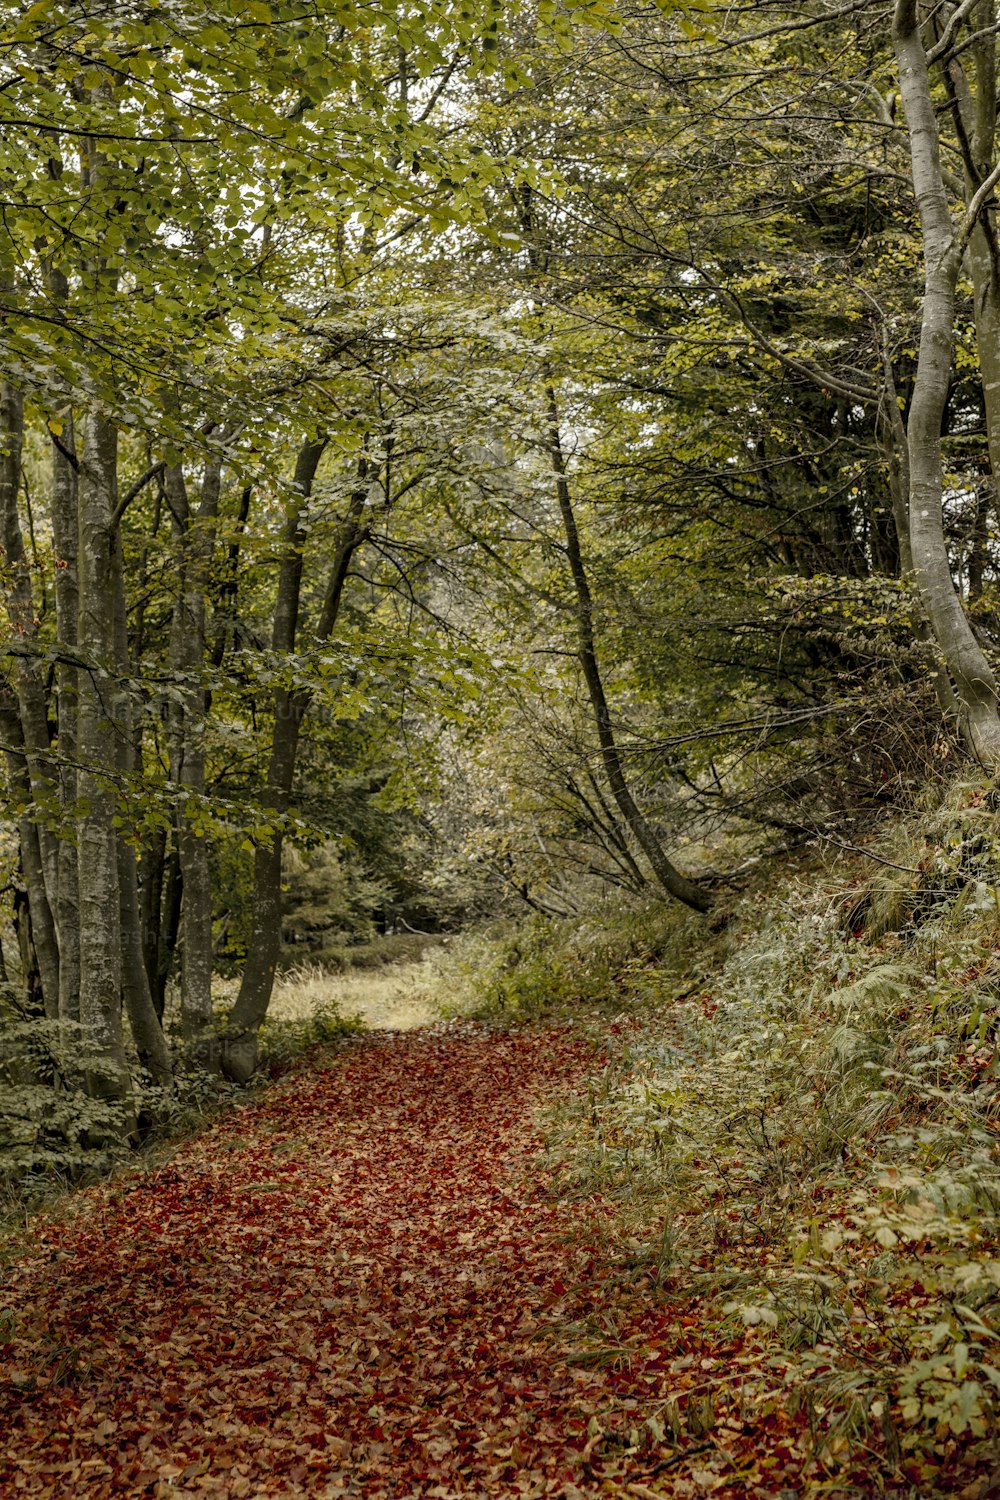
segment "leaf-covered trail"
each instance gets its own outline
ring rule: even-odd
[[[591,1055],[580,1042],[562,1033],[504,1033],[454,1029],[367,1038],[325,1067],[293,1076],[259,1102],[229,1115],[149,1177],[83,1194],[74,1217],[42,1226],[39,1246],[19,1268],[7,1300],[17,1320],[0,1410],[4,1433],[0,1491],[5,1496],[447,1496],[608,1494],[589,1458],[588,1421],[612,1399],[613,1373],[566,1363],[540,1333],[545,1310],[592,1274],[594,1207],[559,1204],[523,1165],[536,1144],[531,1110],[580,1078]]]

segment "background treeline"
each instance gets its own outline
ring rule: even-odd
[[[91,1143],[123,1130],[188,1069],[249,1078],[284,938],[318,949],[406,927],[437,931],[518,905],[566,917],[609,889],[663,890],[700,911],[741,865],[817,838],[841,847],[964,753],[996,762],[996,487],[1000,448],[1000,253],[995,222],[996,17],[990,4],[502,5],[495,0],[429,0],[394,7],[273,2],[38,4],[6,14],[0,46],[0,321],[3,363],[0,517],[5,609],[0,725],[5,761],[7,1091],[23,1142],[70,1097]],[[243,974],[234,1009],[219,1022],[211,978],[221,963]]]

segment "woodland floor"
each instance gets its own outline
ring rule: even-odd
[[[533,1111],[581,1083],[594,1059],[593,1046],[562,1030],[504,1032],[454,1024],[412,1032],[371,1034],[342,1046],[221,1120],[154,1171],[73,1196],[60,1214],[44,1217],[8,1278],[5,1377],[0,1399],[0,1495],[66,1497],[363,1497],[668,1496],[800,1495],[807,1434],[773,1402],[741,1408],[732,1364],[753,1354],[746,1342],[727,1348],[700,1327],[696,1313],[649,1294],[615,1239],[612,1211],[597,1198],[562,1196],[540,1156]],[[654,1414],[679,1396],[690,1414],[712,1388],[727,1384],[733,1398],[707,1434],[664,1432]]]

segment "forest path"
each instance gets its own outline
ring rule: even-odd
[[[14,1320],[0,1410],[0,1494],[62,1497],[177,1496],[437,1497],[644,1494],[659,1466],[645,1441],[641,1459],[623,1456],[637,1392],[649,1396],[664,1377],[655,1349],[626,1365],[573,1358],[583,1315],[603,1307],[607,1290],[587,1292],[609,1271],[600,1254],[601,1204],[558,1200],[537,1158],[532,1111],[579,1081],[593,1063],[593,1049],[564,1031],[498,1033],[456,1024],[427,1031],[366,1036],[225,1117],[149,1176],[77,1194],[65,1220],[40,1224],[37,1247],[17,1266],[6,1301]],[[682,1480],[663,1494],[704,1493]],[[573,1304],[575,1331],[565,1323],[567,1296]]]

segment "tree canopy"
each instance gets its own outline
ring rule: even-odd
[[[36,0],[0,32],[0,349],[4,361],[0,478],[5,624],[0,720],[7,806],[8,1018],[57,1048],[82,1037],[62,1083],[132,1130],[145,1077],[163,1090],[188,1066],[249,1078],[285,936],[350,940],[402,923],[437,930],[520,905],[563,916],[610,889],[659,890],[701,912],[744,864],[813,840],[847,844],[963,754],[994,770],[998,754],[996,470],[1000,457],[995,18],[989,5],[843,4],[499,4],[497,0],[423,0],[392,7],[309,0],[64,5]],[[243,975],[236,1004],[220,1024],[211,986],[220,963]]]

